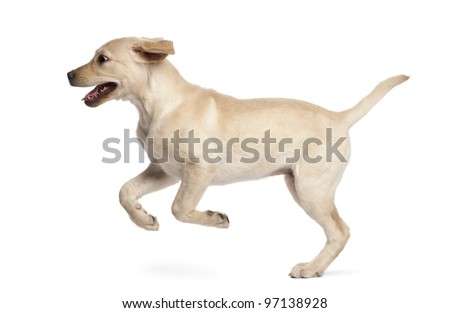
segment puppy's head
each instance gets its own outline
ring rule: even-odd
[[[161,62],[166,58],[168,54],[174,54],[173,45],[171,41],[160,39],[151,39],[130,37],[113,40],[107,43],[97,50],[92,60],[88,63],[72,71],[67,74],[71,86],[84,87],[96,86],[82,99],[89,107],[95,107],[107,101],[114,99],[123,99],[139,90],[148,77],[151,65]]]

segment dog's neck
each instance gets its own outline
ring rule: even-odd
[[[165,116],[177,108],[181,104],[184,91],[191,86],[179,73],[173,65],[165,59],[162,63],[149,65],[151,66],[146,84],[140,87],[141,89],[123,100],[128,100],[134,104],[138,110],[139,114],[139,126],[143,131],[148,132],[150,128],[155,129],[159,128],[159,124],[163,122]]]

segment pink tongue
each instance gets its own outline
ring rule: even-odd
[[[88,93],[82,100],[83,101],[87,100],[89,101],[97,98],[97,97],[99,93],[99,86],[96,86],[93,90]]]

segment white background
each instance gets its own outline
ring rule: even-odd
[[[121,300],[192,299],[229,299],[263,301],[267,297],[328,297],[328,312],[405,312],[409,311],[448,312],[449,240],[449,86],[450,61],[448,5],[443,1],[182,1],[89,1],[25,1],[3,2],[0,12],[1,39],[0,170],[1,193],[0,222],[0,312],[123,312]],[[412,78],[388,94],[352,131],[353,157],[337,192],[337,206],[353,233],[347,246],[321,279],[293,280],[287,275],[294,264],[312,259],[326,242],[321,229],[293,202],[281,177],[208,189],[199,208],[226,211],[232,223],[228,231],[178,223],[169,211],[177,186],[143,198],[142,203],[160,221],[160,232],[146,232],[132,224],[117,200],[121,185],[146,167],[134,158],[131,163],[101,164],[103,139],[110,137],[123,138],[123,129],[135,129],[138,114],[130,103],[113,101],[92,110],[79,101],[88,90],[69,86],[65,73],[87,62],[102,43],[121,36],[163,37],[174,41],[176,54],[169,59],[188,81],[238,97],[286,97],[307,100],[335,111],[352,107],[381,80],[403,72]]]

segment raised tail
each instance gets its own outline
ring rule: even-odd
[[[404,82],[409,79],[409,76],[403,75],[397,75],[389,78],[381,82],[365,97],[355,106],[348,110],[340,112],[343,117],[343,119],[347,124],[349,128],[362,118],[363,116],[367,114],[370,109],[376,104],[394,87]]]

